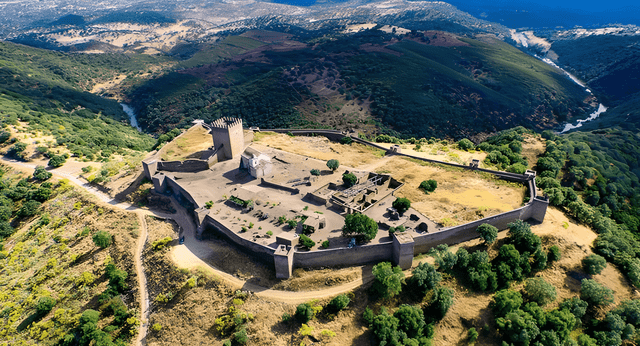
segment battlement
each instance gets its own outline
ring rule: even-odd
[[[232,128],[238,126],[242,127],[242,119],[227,117],[223,117],[212,122],[209,127],[212,129],[217,129],[224,130]]]

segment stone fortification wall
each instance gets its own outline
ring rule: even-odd
[[[180,172],[198,172],[209,168],[207,161],[195,159],[180,161],[158,161],[157,166],[159,171]]]
[[[203,225],[210,227],[216,232],[229,240],[239,248],[240,250],[256,257],[268,264],[274,264],[274,253],[276,249],[263,245],[254,242],[243,238],[229,229],[224,225],[213,218],[209,215],[205,215],[203,222]]]
[[[194,198],[183,188],[182,189],[181,185],[177,182],[173,176],[166,175],[164,179],[164,184],[166,184],[166,187],[171,189],[175,197],[179,199],[182,198],[190,203],[196,208],[200,207],[196,202]]]
[[[384,243],[359,246],[352,248],[342,248],[322,250],[316,250],[308,252],[297,252],[294,254],[293,263],[295,267],[313,267],[336,266],[344,265],[349,266],[360,265],[374,262],[389,261],[393,261],[393,243],[391,241]]]

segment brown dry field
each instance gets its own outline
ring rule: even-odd
[[[447,217],[450,225],[463,223],[515,209],[521,206],[526,190],[525,186],[492,179],[487,179],[486,175],[482,175],[476,172],[445,168],[434,165],[430,165],[400,157],[393,157],[383,165],[377,168],[377,172],[389,173],[396,179],[406,184],[396,192],[395,196],[407,198],[412,202],[412,207],[432,220],[441,223]],[[432,178],[438,182],[438,188],[428,195],[418,188],[421,182]]]
[[[526,158],[528,163],[529,163],[529,167],[534,167],[537,163],[539,156],[543,154],[546,148],[545,140],[539,136],[535,136],[528,134],[524,135],[523,147],[521,155]]]
[[[213,140],[211,136],[205,128],[201,126],[192,126],[190,129],[180,135],[172,141],[161,148],[159,152],[159,156],[166,161],[183,160],[191,158],[200,158],[200,154],[199,152],[207,149],[213,145]]]

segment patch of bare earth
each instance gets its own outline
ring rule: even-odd
[[[393,157],[376,171],[390,174],[396,179],[406,184],[396,192],[396,196],[407,198],[412,202],[412,207],[432,220],[442,223],[444,218],[444,224],[461,224],[518,208],[522,203],[526,188],[516,184],[508,184],[501,181],[488,179],[484,176],[472,171],[454,170],[434,165],[425,165],[412,160],[398,157]],[[427,194],[418,188],[421,182],[430,179],[437,180],[438,186],[434,192]]]
[[[539,136],[537,136],[526,134],[523,141],[522,146],[523,146],[521,154],[527,161],[529,163],[529,167],[535,167],[537,163],[539,157],[545,152],[546,148],[546,144],[544,140]]]
[[[213,146],[213,141],[212,137],[204,127],[200,126],[193,126],[169,143],[162,147],[159,152],[159,155],[163,160],[168,161],[192,159],[199,159],[203,151]]]

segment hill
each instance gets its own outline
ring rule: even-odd
[[[212,62],[207,62],[201,58],[195,60],[204,65],[189,67],[200,53],[195,53],[182,64],[186,68],[133,87],[128,96],[138,112],[141,126],[151,132],[165,132],[175,126],[184,127],[194,119],[213,120],[223,115],[242,117],[248,125],[266,128],[285,127],[327,127],[343,129],[355,129],[366,132],[382,131],[404,137],[446,136],[456,138],[492,132],[519,125],[537,129],[550,128],[565,120],[584,115],[590,106],[586,101],[587,94],[556,70],[500,41],[486,36],[466,37],[438,31],[407,31],[401,28],[379,26],[362,32],[302,41],[291,35],[281,34],[279,38],[264,39],[264,31],[249,31],[239,36],[232,36],[206,49]]]

